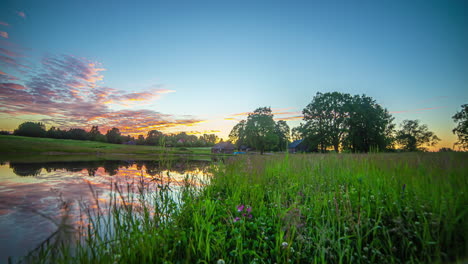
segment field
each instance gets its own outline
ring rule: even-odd
[[[213,167],[214,178],[203,190],[188,184],[175,197],[170,194],[169,185],[159,185],[159,192],[149,192],[149,187],[139,186],[140,194],[134,197],[122,195],[123,190],[116,189],[114,201],[107,205],[109,214],[97,209],[87,210],[94,220],[81,230],[81,241],[72,254],[67,244],[50,244],[32,255],[37,262],[68,263],[438,263],[461,263],[467,260],[468,246],[468,206],[468,166],[466,153],[410,153],[406,154],[323,155],[319,154],[300,155],[250,156],[232,158]]]
[[[127,158],[138,159],[155,159],[154,155],[182,154],[189,155],[205,155],[210,154],[211,148],[207,147],[203,148],[164,148],[156,146],[146,146],[132,145],[112,144],[93,141],[87,141],[60,139],[40,138],[0,135],[0,161],[39,161],[62,160],[82,160]]]

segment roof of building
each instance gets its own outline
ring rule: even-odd
[[[293,141],[293,142],[289,144],[288,148],[296,148],[299,144],[303,142],[303,139],[301,139],[299,140]]]
[[[234,149],[235,147],[232,143],[228,142],[221,142],[216,144],[212,147],[214,148],[225,149]]]

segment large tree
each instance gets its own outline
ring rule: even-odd
[[[455,123],[456,121],[457,123],[457,127],[453,129],[453,133],[457,135],[458,139],[458,141],[453,145],[459,146],[460,149],[468,150],[468,104],[463,104],[465,105],[461,105],[462,109],[458,112],[452,117]]]
[[[45,137],[46,135],[46,131],[45,126],[43,123],[39,122],[25,122],[21,124],[20,124],[16,130],[14,130],[14,135],[24,136],[31,137]]]
[[[346,107],[351,99],[351,95],[337,92],[327,93],[322,93],[318,92],[310,104],[306,106],[303,111],[303,118],[307,132],[307,137],[314,140],[321,146],[321,150],[324,151],[327,147],[332,146],[337,153],[338,153],[340,145],[347,131],[346,126],[346,119],[348,115]]]
[[[347,108],[348,116],[346,119],[346,124],[345,147],[349,149],[353,152],[367,152],[372,149],[379,150],[385,150],[392,142],[392,136],[394,128],[393,117],[389,114],[387,110],[382,107],[372,98],[364,95],[360,96],[356,94],[348,103]]]
[[[279,140],[278,135],[275,133],[276,127],[275,121],[273,119],[273,115],[269,107],[260,107],[262,108],[257,108],[254,112],[249,114],[247,120],[245,130],[246,139],[248,144],[252,146],[262,154],[263,154],[265,150],[270,150],[274,149],[277,145]]]
[[[419,123],[419,120],[404,120],[401,125],[401,129],[396,133],[396,139],[398,144],[401,145],[402,149],[406,151],[424,151],[426,150],[425,146],[435,146],[440,140],[435,134],[428,129],[427,125]]]

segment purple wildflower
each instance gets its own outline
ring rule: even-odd
[[[250,206],[246,209],[247,213],[251,213],[252,209]]]
[[[241,220],[240,217],[236,217],[233,221],[233,222],[237,222]]]
[[[238,206],[237,209],[238,212],[242,212],[243,211],[245,206],[241,204],[241,205]]]

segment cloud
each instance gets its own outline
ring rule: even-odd
[[[11,81],[19,80],[17,78],[9,74],[2,71],[0,71],[0,82]]]
[[[197,135],[210,134],[214,134],[222,132],[219,130],[206,130],[204,131],[186,131],[185,133],[189,135]]]
[[[0,20],[0,25],[5,26],[9,26],[9,24],[5,22],[1,21]]]
[[[23,18],[26,18],[26,14],[22,11],[17,11],[17,13],[16,11],[17,15]]]
[[[11,57],[24,57],[24,56],[16,52],[11,51],[4,48],[1,48],[0,46],[0,53],[4,53],[3,54],[8,56]]]
[[[299,116],[294,116],[286,117],[282,117],[274,118],[275,122],[276,121],[280,120],[287,121],[302,120],[303,118],[303,116],[301,115]]]
[[[0,88],[5,89],[23,90],[27,90],[25,89],[27,88],[22,85],[14,83],[0,83]]]
[[[49,125],[59,126],[66,129],[73,127],[88,128],[96,124],[104,131],[113,127],[118,127],[125,134],[141,134],[153,129],[162,130],[193,126],[205,121],[191,116],[178,117],[146,109],[141,110],[125,109],[115,110],[109,106],[109,102],[117,104],[134,101],[147,101],[157,99],[163,94],[171,93],[176,91],[161,88],[161,86],[144,91],[130,93],[113,88],[100,86],[100,82],[105,77],[100,73],[105,70],[96,62],[92,62],[86,59],[68,55],[61,56],[51,56],[43,58],[39,67],[35,68],[30,71],[27,79],[17,83],[6,80],[8,74],[1,71],[0,78],[0,112],[12,116],[31,115],[46,116],[39,120]],[[0,60],[12,64],[16,63],[14,59],[4,56],[0,56]]]
[[[4,31],[0,31],[0,36],[4,38],[9,38],[9,37],[8,33]]]

